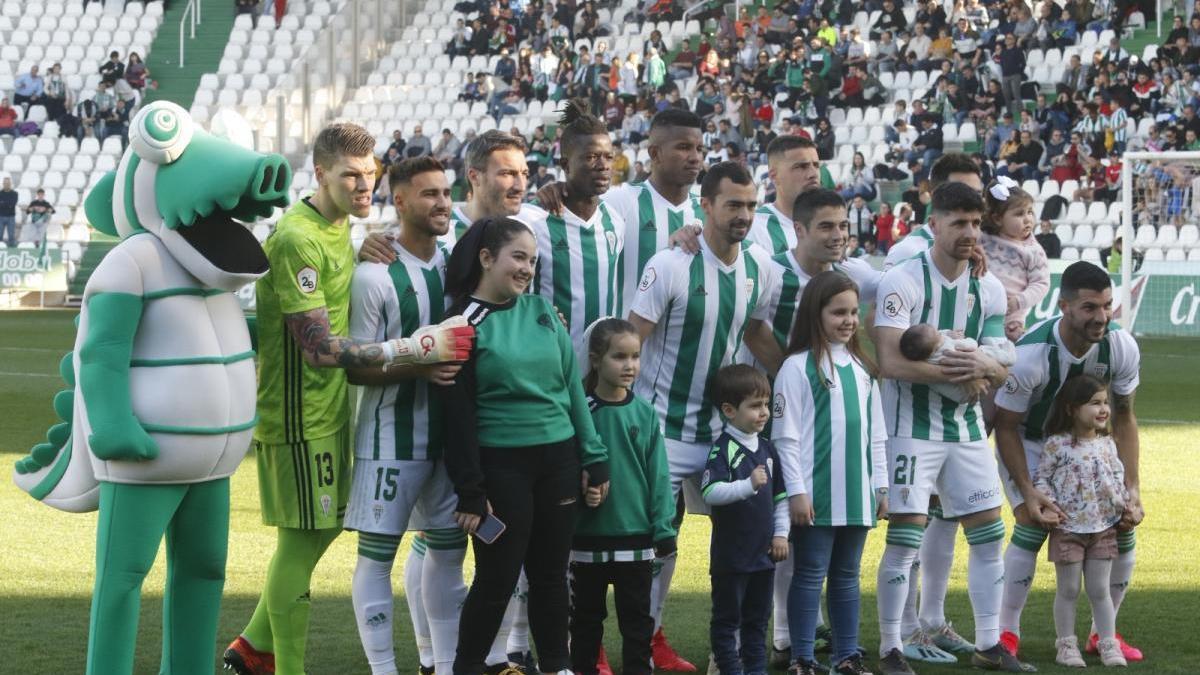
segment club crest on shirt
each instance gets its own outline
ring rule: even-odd
[[[786,402],[784,395],[781,393],[777,393],[774,398],[772,409],[772,416],[775,418],[781,418],[785,410]]]
[[[306,294],[311,294],[317,289],[318,275],[317,271],[311,267],[306,266],[298,271],[296,277],[298,285],[301,291]]]
[[[756,280],[752,278],[747,278],[745,281],[745,292],[747,296],[753,295],[756,283]]]
[[[1092,368],[1094,376],[1103,381],[1107,381],[1109,373],[1109,365],[1102,363],[1097,363]]]
[[[897,293],[889,293],[884,299],[882,307],[885,316],[892,318],[897,317],[903,309],[903,301]]]
[[[617,239],[616,233],[612,231],[605,231],[605,237],[607,242],[608,248],[610,255],[615,254],[616,251]]]
[[[375,523],[379,523],[382,517],[384,508],[381,504],[377,504],[373,506],[373,514]]]
[[[975,294],[968,293],[966,299],[966,303],[967,313],[969,314],[973,311],[976,298]]]
[[[900,496],[902,501],[907,504],[909,500],[910,489],[907,487],[902,487],[899,492],[900,492]]]
[[[657,276],[656,272],[653,267],[647,267],[638,286],[638,290],[644,292],[646,291],[655,283]]]

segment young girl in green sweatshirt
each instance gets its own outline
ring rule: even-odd
[[[634,326],[625,320],[604,317],[592,325],[586,337],[589,365],[585,382],[593,423],[608,450],[610,473],[618,496],[598,506],[580,511],[571,552],[571,577],[574,602],[570,626],[572,666],[577,675],[595,675],[602,669],[611,674],[601,646],[608,588],[613,585],[619,627],[623,640],[622,654],[623,672],[632,675],[649,675],[654,621],[649,609],[654,557],[674,553],[676,532],[672,524],[675,512],[661,423],[653,407],[630,391],[640,367],[640,339]]]

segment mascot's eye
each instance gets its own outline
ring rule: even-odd
[[[170,102],[161,101],[149,104],[141,109],[131,122],[129,132],[130,144],[140,159],[158,164],[168,164],[179,158],[185,150],[193,135],[193,124],[190,118],[182,108]]]

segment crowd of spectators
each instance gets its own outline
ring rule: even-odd
[[[0,135],[21,136],[39,136],[48,122],[56,122],[61,136],[73,136],[81,140],[86,137],[95,137],[98,141],[113,135],[121,137],[123,147],[127,140],[128,122],[141,101],[146,88],[155,86],[144,61],[137,52],[129,52],[123,62],[120,51],[113,50],[97,70],[101,79],[94,92],[73,92],[66,85],[59,63],[53,63],[45,75],[36,64],[15,79],[12,97],[0,99]]]

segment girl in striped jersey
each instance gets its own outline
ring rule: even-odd
[[[590,326],[587,336],[589,368],[584,383],[595,428],[608,449],[612,480],[620,486],[622,498],[582,512],[577,522],[571,557],[572,614],[570,628],[573,671],[581,675],[611,674],[601,644],[608,586],[613,585],[623,647],[622,654],[623,672],[632,675],[650,675],[651,641],[655,623],[649,609],[654,559],[675,552],[674,505],[660,419],[654,409],[642,399],[633,395],[631,388],[639,370],[641,346],[635,326],[621,319],[605,318]]]
[[[820,592],[828,577],[828,613],[832,627],[834,672],[840,674],[865,673],[857,647],[859,615],[859,568],[867,533],[887,511],[886,429],[874,364],[864,354],[857,339],[859,294],[852,279],[832,269],[816,275],[805,287],[789,353],[775,381],[772,436],[779,453],[792,516],[792,536],[796,554],[787,607],[795,674],[811,675],[818,671],[813,650]]]

